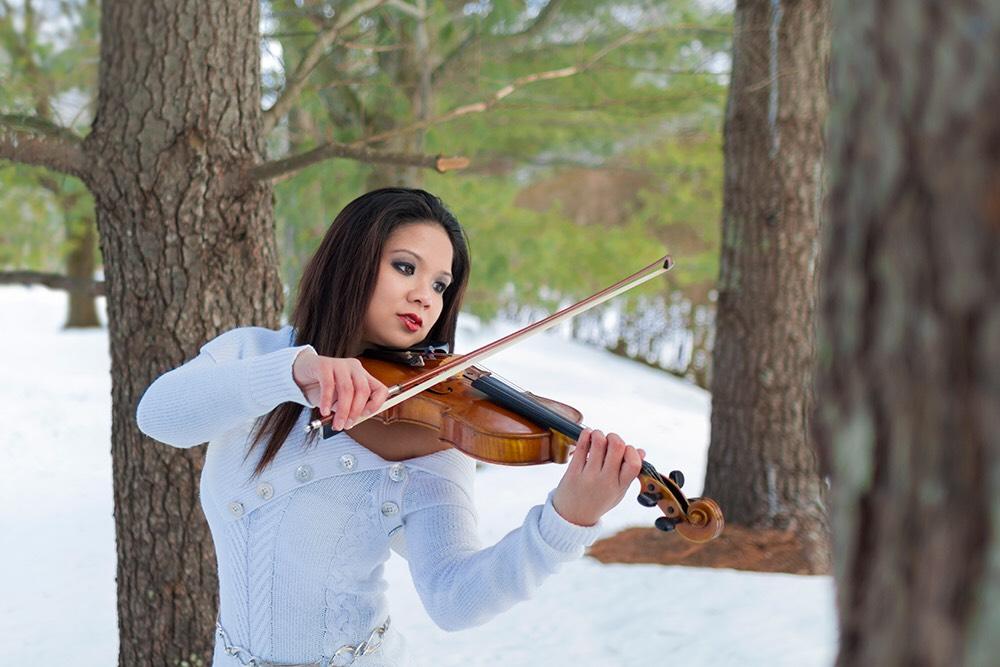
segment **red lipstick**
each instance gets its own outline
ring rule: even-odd
[[[403,314],[398,314],[398,316],[403,323],[410,332],[417,332],[422,324],[422,319],[414,313],[405,313]]]

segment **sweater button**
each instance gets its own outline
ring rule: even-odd
[[[396,482],[400,482],[404,480],[406,475],[405,467],[402,463],[397,463],[390,466],[389,471],[389,478]]]
[[[344,454],[340,459],[340,464],[343,469],[347,471],[353,470],[356,464],[356,457],[351,454]]]
[[[294,475],[296,480],[302,483],[309,481],[313,475],[313,471],[311,466],[303,464],[299,466],[295,471]]]
[[[399,512],[399,508],[397,504],[393,502],[389,501],[382,504],[381,509],[382,515],[389,516],[397,514]]]
[[[243,504],[237,501],[234,501],[229,504],[228,509],[232,515],[238,518],[243,516],[244,512],[244,508]]]
[[[264,482],[259,484],[257,488],[257,492],[258,496],[265,500],[269,500],[273,496],[274,492],[273,487],[270,483]]]

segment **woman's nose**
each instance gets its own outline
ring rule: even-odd
[[[430,288],[414,288],[410,294],[410,300],[419,303],[425,307],[430,304]]]

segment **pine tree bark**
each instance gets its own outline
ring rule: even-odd
[[[100,89],[96,118],[84,148],[93,169],[87,180],[94,195],[106,276],[113,400],[112,449],[118,566],[119,665],[210,665],[218,586],[212,541],[197,500],[204,449],[175,450],[142,436],[135,425],[136,404],[153,378],[197,354],[199,346],[222,331],[240,325],[278,326],[282,302],[273,219],[273,196],[269,184],[252,184],[235,191],[226,176],[263,160],[263,141],[260,135],[259,2],[137,3],[127,0],[106,0],[102,3]]]
[[[829,570],[829,540],[825,509],[825,484],[820,475],[810,424],[813,403],[814,323],[817,290],[815,276],[822,188],[823,129],[827,108],[826,86],[829,52],[829,0],[810,0],[789,3],[778,0],[740,0],[735,10],[732,73],[725,121],[723,233],[715,343],[713,353],[711,437],[704,494],[719,501],[727,521],[751,527],[795,530],[805,546],[812,572]]]
[[[963,2],[884,0],[840,6],[836,11],[830,149],[830,224],[824,239],[819,431],[824,456],[831,462],[835,570],[841,631],[839,665],[995,665],[1000,654],[1000,399],[1000,112],[1000,4],[986,0]]]

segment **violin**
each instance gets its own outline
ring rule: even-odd
[[[581,413],[571,406],[521,390],[475,362],[582,311],[626,289],[671,268],[670,257],[665,258],[581,302],[466,355],[450,355],[445,344],[402,350],[383,348],[367,351],[358,359],[366,371],[390,388],[388,397],[378,412],[368,417],[384,424],[410,424],[432,431],[444,445],[452,447],[480,461],[505,465],[531,465],[568,462],[572,449],[584,428]],[[663,515],[655,519],[657,529],[675,532],[688,541],[701,544],[719,536],[725,526],[721,507],[712,498],[686,498],[681,490],[685,476],[677,469],[664,476],[644,459],[638,477],[641,487],[637,502],[648,507],[658,507]],[[320,419],[315,408],[306,432],[321,428],[323,439],[334,436],[332,414]]]

